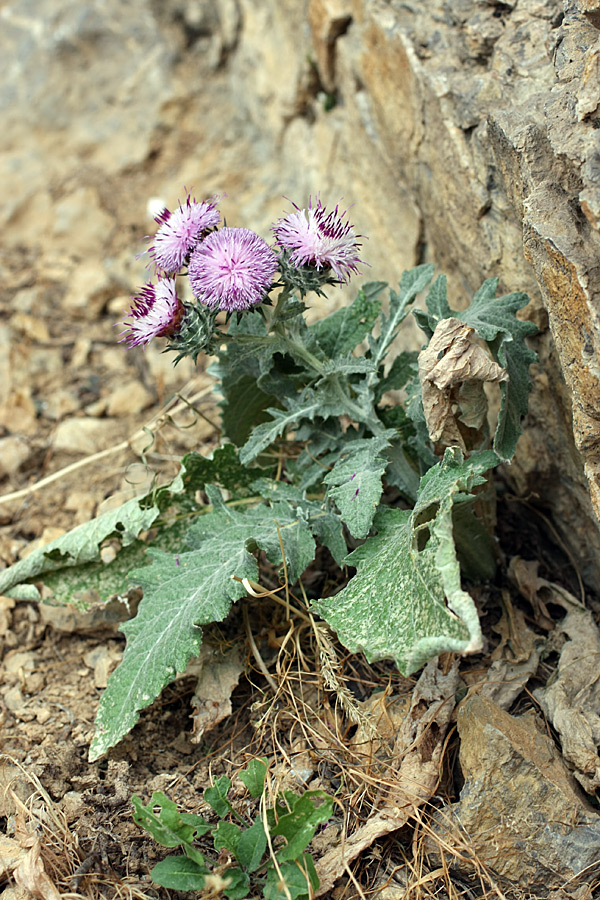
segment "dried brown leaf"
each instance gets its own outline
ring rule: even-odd
[[[29,849],[13,873],[14,878],[18,885],[30,891],[33,895],[41,900],[60,900],[59,892],[46,873],[41,855],[41,849],[40,838],[32,836]]]
[[[418,362],[425,418],[431,440],[448,446],[457,445],[466,450],[464,435],[465,428],[479,432],[486,419],[488,406],[483,383],[498,383],[509,379],[508,373],[492,359],[486,347],[481,342],[474,329],[454,317],[440,320],[427,347],[420,353]]]
[[[195,711],[192,716],[193,722],[193,734],[190,740],[194,743],[199,743],[205,733],[217,725],[232,712],[231,695],[238,682],[243,669],[238,653],[235,649],[223,654],[209,645],[205,644],[201,647],[200,655],[186,671],[186,675],[195,674],[198,678],[192,702]]]
[[[338,847],[334,847],[319,860],[316,867],[320,883],[314,897],[327,894],[352,860],[379,838],[402,827],[422,804],[428,801],[436,789],[445,736],[454,709],[458,677],[458,661],[454,661],[446,671],[439,660],[434,660],[425,667],[413,692],[410,707],[398,732],[394,747],[395,771],[388,773],[386,790],[382,792],[379,808],[369,818],[366,823]]]
[[[554,638],[564,635],[566,640],[561,649],[558,665],[548,685],[535,691],[534,695],[560,736],[563,756],[574,769],[574,775],[585,790],[593,794],[600,785],[600,758],[598,751],[600,740],[600,632],[590,611],[581,605],[580,601],[562,587],[539,577],[537,573],[538,563],[514,558],[510,563],[509,573],[517,583],[521,592],[546,617],[550,618],[546,604],[551,602],[561,606],[567,611],[566,617],[555,627]]]

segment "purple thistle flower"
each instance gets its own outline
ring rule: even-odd
[[[276,255],[259,235],[249,229],[225,227],[209,234],[194,250],[189,260],[189,275],[193,293],[203,305],[229,312],[246,310],[260,303],[266,296],[271,286],[278,262]]]
[[[183,306],[176,293],[175,279],[169,278],[159,279],[157,284],[149,283],[143,286],[133,298],[134,302],[128,313],[130,320],[124,320],[121,324],[126,325],[126,330],[122,332],[121,342],[125,342],[129,348],[142,345],[146,345],[155,337],[161,337],[173,334],[179,326],[184,312]]]
[[[338,205],[329,215],[319,199],[315,207],[309,199],[308,210],[302,210],[294,204],[296,211],[281,219],[272,227],[277,243],[290,254],[290,259],[295,267],[312,266],[318,269],[325,268],[333,271],[340,282],[347,281],[353,273],[358,273],[358,264],[363,263],[358,254],[360,246],[352,226],[349,222],[342,221],[347,211],[340,213]]]
[[[198,202],[188,194],[185,204],[172,212],[165,208],[155,219],[160,225],[147,252],[153,257],[157,268],[167,273],[177,273],[187,260],[191,253],[209,229],[219,225],[220,216],[214,202]]]

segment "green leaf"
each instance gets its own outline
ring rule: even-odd
[[[168,798],[161,792],[154,792],[150,803],[145,807],[138,795],[133,795],[132,802],[134,809],[133,818],[135,823],[146,830],[157,842],[166,847],[174,847],[184,844],[191,844],[195,839],[211,830],[211,825],[198,816],[192,816],[193,822],[185,821],[184,815],[180,814],[175,803]],[[159,806],[159,812],[155,813],[154,808]]]
[[[444,458],[421,479],[419,494],[413,510],[381,509],[374,523],[379,532],[347,557],[346,563],[357,567],[357,573],[343,590],[333,597],[316,602],[312,606],[337,632],[342,643],[353,652],[363,651],[369,660],[393,658],[403,674],[410,675],[443,650],[464,653],[477,651],[481,645],[481,633],[477,612],[470,596],[462,589],[453,536],[452,511],[455,501],[465,502],[467,493],[485,480],[480,475],[499,462],[494,452],[480,453],[465,463],[459,450],[446,450]]]
[[[408,314],[410,306],[419,294],[433,278],[434,265],[425,264],[403,273],[399,287],[399,294],[391,289],[390,293],[389,316],[381,315],[381,330],[379,338],[370,338],[371,355],[376,367],[382,363],[387,352],[397,333],[399,326]]]
[[[361,374],[370,373],[375,371],[375,367],[372,361],[364,357],[355,357],[351,355],[336,356],[336,357],[325,361],[322,366],[322,371],[325,376],[332,375],[340,375]]]
[[[418,492],[420,479],[417,469],[406,448],[403,441],[393,441],[388,454],[388,467],[385,473],[386,482],[390,485],[396,486],[409,501],[415,503]]]
[[[268,768],[268,757],[254,758],[249,763],[246,770],[239,773],[239,777],[250,793],[252,797],[257,798],[261,797],[263,792]]]
[[[231,786],[231,780],[226,776],[221,776],[216,780],[212,786],[205,789],[204,794],[204,799],[217,814],[221,819],[232,811],[232,807],[226,796]]]
[[[184,545],[185,535],[189,528],[189,521],[176,521],[166,526],[157,526],[156,522],[153,527],[156,532],[151,545],[144,541],[136,541],[119,551],[115,559],[109,564],[98,562],[81,565],[48,573],[43,576],[44,594],[51,592],[51,605],[70,604],[80,609],[91,609],[91,614],[96,607],[101,608],[103,617],[108,612],[105,605],[109,599],[124,594],[131,583],[130,572],[149,563],[148,551],[149,547],[175,553]],[[127,615],[117,615],[113,621],[122,621]]]
[[[380,436],[355,440],[348,443],[343,454],[330,472],[326,474],[323,480],[330,487],[328,495],[338,506],[342,518],[354,538],[364,538],[368,534],[383,490],[382,476],[388,464],[388,459],[379,453],[390,446],[390,440],[396,435],[391,429]]]
[[[267,900],[306,900],[319,885],[319,881],[313,861],[309,854],[303,854],[302,859],[284,861],[279,864],[280,875],[272,864],[268,867],[265,885],[263,889],[263,897]]]
[[[159,515],[158,506],[147,504],[147,495],[130,500],[117,509],[108,512],[88,522],[81,525],[42,548],[35,551],[9,568],[0,571],[0,594],[11,596],[15,586],[44,573],[100,560],[101,544],[110,537],[116,536],[124,548],[135,541],[140,533],[148,529]]]
[[[386,282],[371,282],[364,285],[351,305],[337,310],[325,318],[318,321],[309,328],[309,332],[328,359],[351,353],[365,338],[372,328],[380,312],[381,302],[378,298],[380,293],[387,287]]]
[[[257,562],[242,542],[228,544],[220,534],[219,525],[207,515],[203,518],[207,536],[201,549],[181,553],[175,556],[155,550],[149,552],[153,564],[130,574],[132,581],[142,586],[144,593],[136,618],[124,624],[121,629],[127,636],[127,644],[123,660],[113,674],[101,699],[96,721],[97,730],[90,751],[90,760],[96,759],[123,737],[137,722],[140,710],[149,705],[166,685],[175,679],[176,673],[185,671],[190,658],[198,654],[202,639],[201,625],[225,619],[232,604],[247,593],[242,584],[232,580],[232,575],[257,579]]]
[[[253,872],[259,867],[267,846],[267,839],[263,824],[260,817],[248,828],[242,832],[238,845],[236,856],[241,865],[245,867],[248,872]]]
[[[178,672],[184,672],[190,657],[197,655],[202,639],[201,625],[225,619],[233,602],[246,595],[246,589],[234,576],[256,580],[258,573],[257,564],[252,552],[260,548],[274,564],[282,564],[280,538],[284,547],[289,579],[294,582],[313,560],[315,551],[314,539],[307,524],[299,518],[288,502],[280,501],[269,506],[261,504],[243,513],[225,506],[217,489],[208,485],[206,491],[215,511],[199,517],[188,533],[187,540],[192,550],[173,555],[154,550],[148,552],[154,563],[130,574],[132,581],[143,588],[144,594],[136,618],[124,624],[121,630],[127,635],[127,644],[123,660],[112,676],[101,700],[96,722],[97,732],[90,749],[90,759],[96,759],[133,727],[139,717],[139,711],[150,704],[166,684],[170,683]]]
[[[228,886],[222,891],[229,900],[243,900],[249,895],[250,887],[250,880],[247,874],[237,867],[233,867],[226,870],[223,876],[228,882]]]
[[[185,455],[182,460],[183,473],[183,483],[187,492],[192,492],[203,489],[207,483],[216,484],[229,491],[236,497],[248,495],[250,486],[255,479],[263,475],[264,471],[257,467],[246,467],[240,463],[237,449],[233,444],[229,443],[215,449],[210,459],[194,451]]]
[[[343,532],[343,523],[339,515],[331,510],[327,502],[308,500],[303,491],[294,485],[279,481],[270,481],[266,479],[258,479],[252,486],[264,499],[275,500],[284,499],[293,506],[299,518],[307,523],[309,529],[321,545],[326,547],[340,566],[347,553],[347,548]]]
[[[380,379],[375,395],[375,399],[378,404],[384,393],[391,390],[400,390],[406,387],[408,383],[418,372],[418,353],[415,351],[403,351],[396,356],[386,376]]]
[[[150,873],[151,877],[155,884],[170,889],[184,891],[201,891],[205,886],[206,875],[209,874],[207,869],[199,865],[185,856],[171,856],[163,860],[153,867]]]
[[[241,446],[248,438],[254,426],[261,422],[266,420],[268,416],[266,410],[274,400],[258,387],[256,378],[252,375],[231,373],[223,376],[220,388],[223,395],[223,399],[220,404],[221,410],[221,421],[224,434],[237,446]]]
[[[218,851],[222,849],[226,849],[236,858],[242,831],[238,825],[230,822],[221,820],[214,831],[213,836],[214,849]],[[230,811],[230,805],[227,799],[219,795],[217,791],[213,788],[208,788],[204,793],[205,798],[219,816],[226,816]],[[212,791],[213,801],[207,799],[206,793]]]
[[[298,425],[303,419],[314,420],[315,416],[324,417],[341,415],[344,411],[344,406],[339,400],[329,397],[325,390],[314,390],[308,387],[294,400],[286,399],[286,410],[270,408],[266,411],[271,415],[271,420],[257,426],[252,432],[245,445],[241,448],[240,459],[243,464],[250,462],[288,430]]]
[[[277,852],[277,857],[280,861],[297,859],[313,838],[317,828],[331,817],[333,812],[333,798],[320,790],[306,791],[301,797],[289,791],[284,791],[283,796],[286,802],[279,801],[275,810],[270,811],[273,824],[269,823],[271,836],[284,836],[287,842],[286,846]]]
[[[427,312],[421,310],[415,309],[413,314],[419,325],[426,334],[430,340],[437,325],[443,319],[457,315],[450,308],[447,301],[447,280],[445,275],[440,275],[435,281],[430,289],[426,300]]]

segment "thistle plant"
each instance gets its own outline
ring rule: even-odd
[[[475,653],[483,644],[477,608],[464,579],[490,579],[495,569],[494,539],[479,516],[482,494],[493,492],[492,469],[513,457],[530,393],[529,365],[536,359],[526,342],[536,326],[515,316],[529,299],[520,291],[496,298],[497,278],[486,281],[461,312],[448,307],[445,276],[434,277],[433,265],[421,265],[403,274],[397,290],[379,281],[364,282],[350,304],[309,325],[304,318],[311,296],[358,276],[363,266],[361,240],[338,203],[329,213],[320,199],[286,214],[272,225],[272,245],[248,228],[222,227],[216,201],[197,202],[188,195],[174,212],[162,211],[147,251],[155,269],[154,278],[139,290],[123,323],[121,338],[130,353],[158,339],[179,358],[216,357],[210,368],[220,398],[222,442],[210,456],[188,452],[174,481],[79,528],[0,574],[0,593],[35,597],[41,580],[56,602],[73,602],[77,581],[72,572],[85,563],[85,588],[107,584],[121,594],[129,582],[144,589],[137,615],[121,627],[128,640],[122,662],[111,677],[100,704],[90,758],[99,758],[134,726],[140,714],[198,653],[205,625],[223,620],[248,593],[260,594],[261,565],[275,566],[291,596],[322,546],[339,575],[338,592],[308,597],[311,616],[324,619],[350,651],[364,653],[369,660],[390,659],[408,675],[442,652]],[[413,311],[425,338],[421,351],[394,352],[395,340],[418,295],[426,290],[426,308]],[[110,567],[98,563],[102,541],[118,536],[122,549]],[[501,400],[494,428],[489,427],[485,384],[495,385]],[[137,538],[152,526],[155,536],[151,546]],[[186,278],[194,300],[181,299]],[[208,503],[196,502],[200,490]]]

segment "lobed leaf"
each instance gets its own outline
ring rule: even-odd
[[[146,807],[137,795],[133,794],[132,801],[134,809],[133,818],[135,823],[149,832],[154,839],[163,846],[172,848],[184,844],[193,842],[197,837],[207,833],[213,827],[198,816],[179,814],[176,804],[161,792],[154,792],[150,801]],[[154,812],[155,807],[160,808],[158,813]]]
[[[282,564],[280,539],[284,546],[289,578],[295,581],[315,557],[314,539],[306,523],[297,517],[289,503],[279,501],[269,506],[262,504],[243,513],[225,506],[217,489],[207,485],[207,493],[214,506],[214,511],[198,518],[188,533],[187,540],[192,549],[174,555],[155,550],[148,551],[154,563],[130,574],[132,581],[143,588],[144,594],[136,618],[124,624],[121,630],[127,635],[127,645],[122,662],[113,674],[101,699],[96,722],[97,731],[91,746],[90,759],[96,759],[133,727],[139,718],[139,710],[149,705],[178,672],[184,672],[190,658],[198,654],[202,639],[201,625],[219,621],[226,617],[233,603],[246,594],[246,588],[234,576],[256,580],[258,574],[257,563],[252,553],[256,549],[264,550],[271,563]]]
[[[381,302],[378,298],[387,285],[383,282],[370,282],[363,285],[354,301],[348,306],[338,310],[309,327],[309,333],[328,359],[332,359],[336,357],[351,354],[370,332],[379,315]]]
[[[440,276],[433,285],[427,298],[427,313],[415,310],[415,315],[420,326],[430,338],[440,320],[447,318],[456,318],[475,329],[479,336],[488,343],[494,358],[508,373],[509,380],[500,384],[501,402],[493,444],[494,450],[502,460],[508,461],[513,457],[521,431],[521,419],[526,414],[531,386],[529,367],[538,357],[527,345],[525,339],[537,333],[537,327],[531,322],[518,319],[515,314],[528,303],[529,298],[525,293],[515,292],[496,298],[498,278],[487,279],[475,294],[469,307],[463,311],[451,310],[447,301],[445,276]]]
[[[313,421],[316,415],[322,418],[340,415],[345,411],[343,403],[334,397],[330,397],[326,389],[318,390],[307,388],[294,400],[286,399],[286,410],[270,408],[266,411],[271,415],[271,420],[257,426],[252,432],[240,452],[240,459],[243,464],[250,462],[280,437],[288,430],[297,426],[304,420]]]
[[[485,480],[480,475],[500,461],[492,451],[474,456],[465,463],[459,450],[451,449],[421,480],[419,493],[413,511],[385,508],[378,513],[374,523],[379,532],[347,557],[346,563],[357,567],[357,573],[343,590],[333,597],[317,601],[312,606],[337,632],[342,643],[352,652],[363,651],[369,660],[393,658],[404,675],[410,674],[443,651],[465,653],[477,651],[481,645],[481,633],[477,612],[470,596],[461,588],[459,567],[453,538],[452,509],[455,502],[469,499],[463,495]]]
[[[148,502],[148,495],[130,500],[123,505],[79,526],[47,545],[35,551],[9,568],[0,571],[0,594],[12,596],[17,585],[48,572],[73,567],[100,560],[101,545],[108,538],[116,536],[123,547],[127,547],[135,541],[140,533],[148,529],[159,515],[159,507]],[[32,599],[39,599],[38,590],[33,587]]]
[[[426,263],[403,273],[399,287],[399,294],[390,289],[390,300],[388,316],[381,315],[381,329],[379,337],[370,339],[371,356],[377,368],[382,363],[389,348],[395,337],[402,322],[410,310],[410,306],[419,294],[433,278],[434,266]]]
[[[341,516],[354,538],[365,538],[368,534],[383,490],[382,476],[388,464],[387,456],[380,455],[380,451],[389,448],[391,439],[395,436],[395,432],[390,430],[380,436],[369,438],[357,439],[348,443],[339,459],[323,480],[329,486],[328,497],[334,500],[340,511]]]

